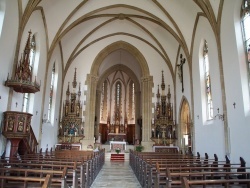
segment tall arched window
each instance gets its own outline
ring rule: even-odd
[[[101,120],[106,120],[107,118],[107,80],[105,80],[102,85],[102,89],[101,102]]]
[[[129,85],[129,114],[128,112],[129,116],[129,120],[134,120],[135,112],[134,114],[135,110],[135,96],[134,83],[132,80]]]
[[[247,54],[247,62],[248,66],[247,64],[249,76],[250,79],[250,1],[248,0],[243,0],[242,11],[242,19],[243,33],[244,37],[245,47]]]
[[[213,105],[212,96],[211,83],[210,74],[209,65],[208,48],[207,42],[205,39],[204,44],[203,50],[204,66],[205,83],[206,91],[206,97],[207,115],[207,119],[209,120],[213,119]]]
[[[30,52],[30,56],[29,60],[31,72],[33,72],[33,68],[35,60],[36,49],[36,45],[35,36],[33,35],[31,39],[31,41],[30,48],[31,48]],[[30,93],[24,93],[23,96],[23,102],[22,111],[24,112],[28,112],[29,110],[29,109]]]
[[[0,1],[0,37],[1,35],[2,30],[4,19],[6,6],[6,2],[4,1]]]
[[[51,122],[52,109],[53,99],[54,90],[55,78],[55,63],[53,64],[52,73],[51,79],[50,90],[49,102],[48,111],[48,121]]]
[[[121,102],[122,96],[122,90],[121,92],[122,88],[121,83],[118,81],[115,86],[115,119],[120,121],[122,117],[121,115],[122,113],[122,100]]]

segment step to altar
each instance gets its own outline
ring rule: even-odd
[[[124,161],[125,159],[125,158],[124,154],[115,154],[111,153],[111,157],[110,160],[113,161]]]

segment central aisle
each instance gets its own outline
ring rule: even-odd
[[[113,188],[141,188],[141,187],[131,168],[129,164],[129,161],[121,162],[114,162],[108,161],[106,160],[104,165],[103,167],[97,176],[91,187],[92,188],[98,188],[102,187]]]

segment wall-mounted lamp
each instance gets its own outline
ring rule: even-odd
[[[42,123],[47,123],[48,121],[48,119],[46,119],[46,114],[44,114],[44,118],[42,119]]]
[[[233,105],[235,110],[236,103],[234,101]]]
[[[223,121],[224,121],[224,114],[219,114],[219,108],[217,108],[218,114],[214,116],[215,120],[216,118],[217,117]]]

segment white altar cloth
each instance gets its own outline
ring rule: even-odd
[[[126,142],[118,141],[110,141],[110,150],[114,149],[113,148],[113,145],[118,144],[124,145],[124,148],[122,149],[126,150]]]

